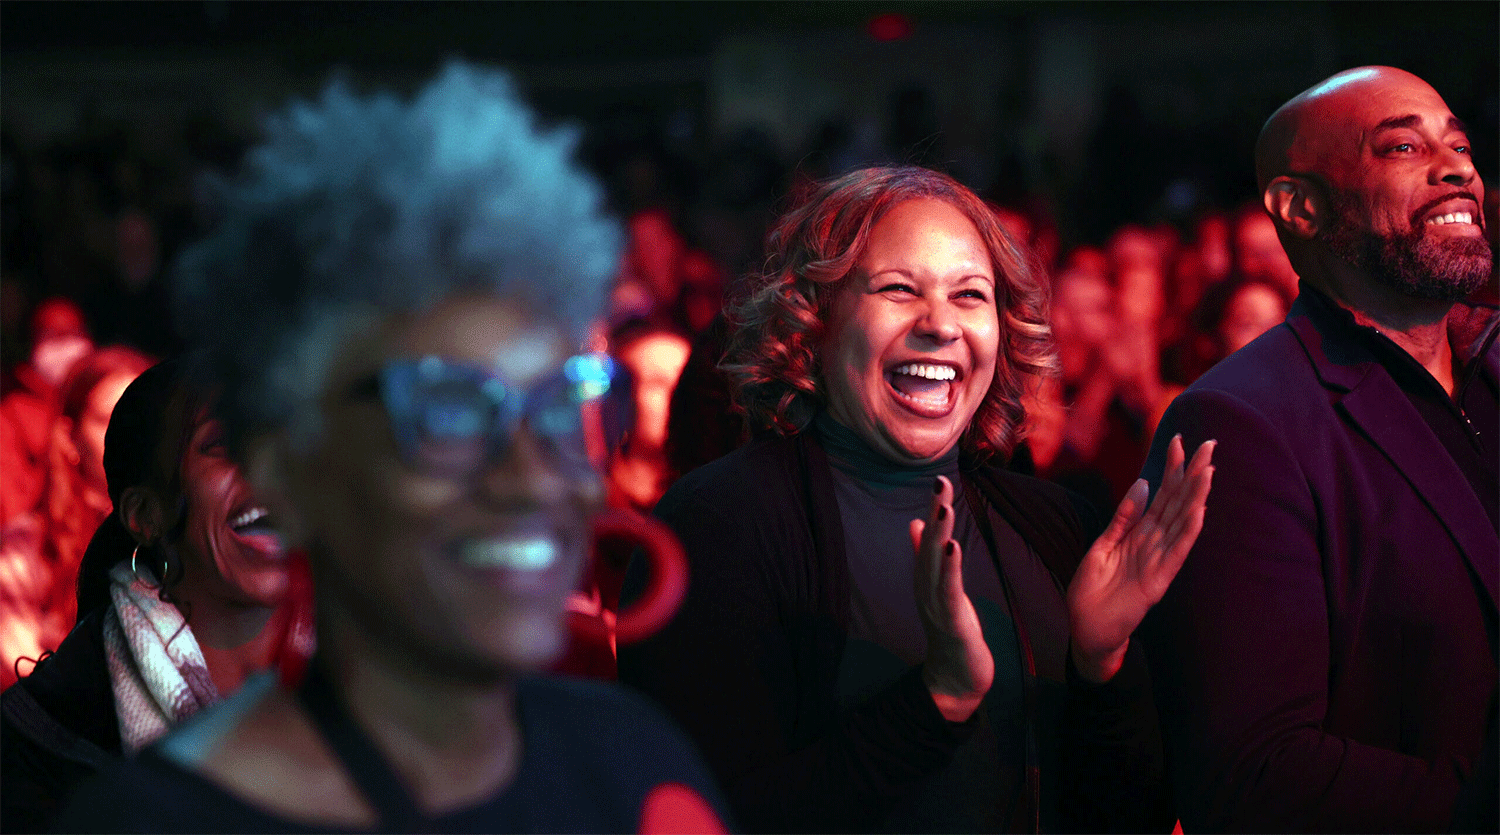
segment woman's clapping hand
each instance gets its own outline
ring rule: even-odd
[[[994,661],[984,637],[977,613],[963,587],[962,548],[952,537],[954,527],[953,486],[947,478],[938,476],[928,520],[912,519],[910,526],[911,539],[916,552],[915,591],[919,613],[927,641],[927,653],[922,674],[938,708],[949,721],[965,721],[977,709],[994,680]]]
[[[1132,634],[1151,606],[1161,599],[1184,562],[1202,526],[1205,505],[1214,469],[1211,462],[1215,441],[1201,443],[1188,466],[1180,435],[1170,441],[1162,485],[1147,508],[1148,486],[1144,479],[1137,481],[1121,503],[1108,527],[1087,552],[1067,591],[1073,662],[1079,673],[1094,683],[1108,681],[1120,668]]]

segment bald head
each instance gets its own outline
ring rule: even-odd
[[[1259,189],[1263,191],[1276,176],[1298,173],[1325,174],[1324,167],[1334,159],[1343,128],[1355,128],[1347,121],[1351,112],[1368,103],[1370,96],[1387,97],[1393,94],[1429,95],[1441,102],[1441,98],[1424,80],[1408,72],[1393,67],[1367,66],[1339,72],[1304,91],[1281,106],[1264,124],[1256,145],[1256,169]]]
[[[1297,274],[1321,288],[1375,280],[1408,296],[1442,300],[1459,298],[1490,270],[1490,254],[1482,233],[1482,184],[1474,168],[1465,129],[1432,86],[1413,74],[1392,67],[1370,66],[1343,71],[1306,90],[1283,105],[1266,122],[1256,146],[1256,167],[1264,205]]]

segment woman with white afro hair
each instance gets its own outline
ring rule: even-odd
[[[617,263],[621,233],[601,212],[600,188],[572,162],[574,134],[541,128],[502,73],[454,64],[408,102],[388,94],[361,96],[336,81],[313,103],[294,104],[268,122],[268,134],[226,193],[220,226],[179,262],[176,314],[216,386],[229,449],[311,573],[318,648],[298,682],[294,663],[247,684],[237,696],[80,792],[62,827],[93,831],[431,831],[634,832],[673,826],[722,831],[717,791],[682,735],[646,702],[610,685],[540,676],[566,646],[565,602],[588,558],[591,520],[604,496],[584,440],[590,407],[612,384],[608,359],[578,350]]]

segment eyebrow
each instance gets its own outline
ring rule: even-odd
[[[1378,123],[1374,128],[1374,132],[1378,132],[1391,129],[1412,128],[1421,124],[1421,117],[1414,114],[1388,118]]]
[[[1412,128],[1419,126],[1422,120],[1420,116],[1414,114],[1402,115],[1404,116],[1391,117],[1380,122],[1374,127],[1373,132],[1378,132],[1391,129]],[[1467,133],[1467,129],[1464,123],[1455,116],[1449,116],[1446,125],[1446,132],[1462,132]]]

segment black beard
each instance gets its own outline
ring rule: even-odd
[[[1464,300],[1486,283],[1492,270],[1492,254],[1488,241],[1482,237],[1445,238],[1430,234],[1426,224],[1419,223],[1407,233],[1387,235],[1365,230],[1348,221],[1354,201],[1344,195],[1338,195],[1332,200],[1335,223],[1320,236],[1334,255],[1371,276],[1377,281],[1406,295],[1423,299],[1452,302]],[[1477,205],[1472,211],[1477,216],[1480,211]]]

